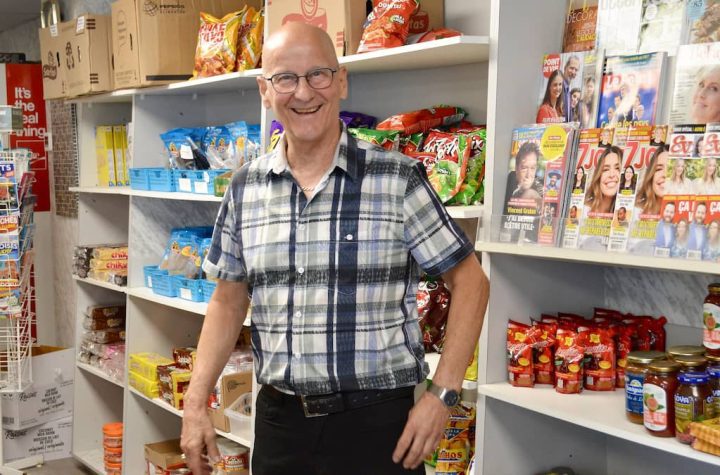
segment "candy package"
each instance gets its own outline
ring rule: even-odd
[[[257,68],[260,64],[263,41],[264,13],[262,9],[257,11],[251,6],[247,6],[240,12],[240,25],[237,37],[236,71],[243,71]]]
[[[417,301],[419,322],[423,337],[423,344],[426,352],[438,352],[442,349],[451,296],[442,279],[435,279],[426,276],[419,283],[417,294]]]
[[[377,122],[377,118],[373,116],[368,115],[357,112],[341,111],[339,115],[340,115],[340,120],[342,120],[346,127],[351,128],[365,128],[370,129],[374,127]]]
[[[603,328],[593,327],[579,331],[578,337],[585,349],[584,365],[584,388],[589,390],[598,391],[614,391],[616,384],[616,378],[615,369],[616,361],[615,344],[613,340],[611,330]]]
[[[555,363],[556,391],[565,394],[582,393],[583,385],[583,366],[585,353],[585,349],[579,340],[577,332],[560,327],[557,332],[557,349],[555,355]]]
[[[554,356],[556,344],[557,323],[541,322],[533,321],[533,326],[540,330],[537,340],[533,348],[533,367],[535,375],[535,382],[538,384],[554,384]]]
[[[418,7],[418,0],[387,0],[376,2],[363,27],[363,32],[357,53],[361,53],[395,47],[404,45],[408,35],[411,17]]]
[[[205,12],[200,12],[200,26],[195,56],[195,63],[193,73],[193,78],[209,77],[232,72],[236,65],[238,38],[238,31],[241,19],[237,12],[230,13],[219,19]]]
[[[525,387],[533,387],[535,382],[533,362],[533,347],[537,340],[539,334],[539,330],[526,324],[511,320],[508,322],[507,335],[507,344],[508,376],[510,384],[514,386]]]

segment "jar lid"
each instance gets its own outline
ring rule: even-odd
[[[707,374],[703,372],[685,372],[678,375],[678,382],[686,384],[704,384],[709,382],[709,378]]]
[[[707,359],[703,356],[695,355],[693,356],[673,356],[673,360],[680,364],[683,368],[691,367],[695,367],[702,366],[707,364]]]
[[[708,285],[708,290],[712,292],[720,292],[720,283],[712,283]]]
[[[703,346],[689,345],[676,345],[678,346],[673,346],[668,349],[668,353],[672,356],[682,356],[705,355],[705,349]]]
[[[122,436],[123,430],[123,422],[114,422],[110,423],[104,424],[102,429],[104,434],[112,436]]]
[[[720,355],[718,355],[706,354],[705,357],[709,362],[717,363],[720,364]]]
[[[654,351],[633,351],[628,354],[626,359],[628,363],[642,364],[646,365],[653,361],[666,358],[666,354],[664,352]]]
[[[720,378],[720,366],[711,366],[707,368],[707,373],[712,377]]]
[[[652,371],[660,373],[670,373],[677,372],[681,368],[680,364],[672,360],[665,359],[661,360],[656,360],[651,362],[647,367]]]

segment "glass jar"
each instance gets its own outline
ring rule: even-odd
[[[708,284],[708,294],[704,301],[702,318],[703,326],[703,346],[707,349],[707,353],[713,355],[720,355],[720,283]]]
[[[626,416],[629,421],[638,424],[643,424],[643,385],[647,371],[647,365],[653,361],[665,358],[665,353],[656,351],[634,351],[627,354],[624,379],[625,381],[626,406]]]
[[[706,351],[705,347],[696,345],[679,345],[670,347],[667,351],[668,355],[672,358],[679,356],[701,356],[705,355]]]
[[[677,376],[680,369],[680,364],[672,360],[656,360],[648,364],[648,369],[643,386],[644,408],[643,406],[644,426],[650,434],[660,437],[673,437],[675,432],[674,395],[678,385]]]
[[[712,391],[714,402],[713,400],[713,404],[716,416],[720,416],[720,366],[709,366],[707,372],[710,379],[709,383]]]
[[[697,356],[678,356],[670,358],[678,363],[681,365],[680,373],[691,372],[704,372],[707,368],[708,364],[707,359],[703,356],[695,355]]]
[[[675,422],[675,429],[676,437],[680,442],[688,444],[692,443],[693,438],[690,432],[690,426],[691,422],[713,418],[715,414],[713,397],[708,375],[703,372],[686,372],[678,375],[678,380],[679,384],[674,396]]]
[[[705,356],[708,362],[709,367],[710,366],[720,366],[720,355],[718,355],[706,354]]]

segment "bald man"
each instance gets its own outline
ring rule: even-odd
[[[273,152],[238,169],[221,205],[210,250],[202,268],[219,280],[204,320],[193,377],[186,395],[181,445],[194,474],[209,473],[208,463],[218,458],[214,431],[206,413],[206,400],[230,354],[247,313],[252,288],[252,342],[258,383],[262,385],[256,401],[252,470],[254,475],[385,474],[423,473],[422,458],[437,446],[480,333],[488,296],[488,283],[468,239],[450,218],[430,186],[421,163],[351,137],[339,119],[340,100],[347,97],[347,71],[338,64],[331,39],[321,29],[292,22],[268,38],[263,51],[263,76],[257,79],[263,106],[271,108],[286,131]],[[442,275],[453,291],[445,348],[431,387],[414,403],[413,388],[427,377],[421,333],[417,320],[416,293],[421,269],[432,275]]]

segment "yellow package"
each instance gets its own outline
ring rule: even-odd
[[[247,7],[241,11],[230,13],[219,19],[205,12],[200,12],[201,24],[198,35],[198,40],[195,57],[195,64],[193,74],[193,78],[209,77],[232,72],[234,70],[237,54],[237,40],[241,14]]]
[[[129,371],[132,371],[149,380],[157,382],[158,381],[157,368],[159,366],[174,364],[173,360],[154,353],[144,352],[146,353],[134,353],[129,355]]]
[[[101,271],[109,270],[107,271],[127,270],[128,266],[128,259],[107,259],[109,260],[91,258],[90,263],[90,270]]]
[[[128,246],[123,246],[121,247],[100,247],[92,249],[92,257],[98,259],[108,260],[113,259],[113,260],[120,259],[128,259]]]
[[[129,185],[129,175],[126,160],[126,153],[127,145],[126,134],[124,125],[113,126],[113,136],[114,152],[116,175],[116,182],[117,186],[124,186]]]
[[[159,395],[159,386],[158,382],[147,379],[140,375],[130,370],[128,374],[128,379],[129,385],[136,389],[146,396],[150,398],[157,398]]]
[[[478,363],[479,345],[476,345],[472,360],[466,370],[464,378],[466,380],[473,381],[477,381],[478,373]]]
[[[113,130],[112,126],[97,126],[95,138],[96,160],[98,186],[115,186],[117,182],[116,168],[114,154]]]
[[[240,26],[238,34],[238,40],[236,70],[241,71],[249,70],[259,67],[263,42],[264,14],[263,10],[256,11],[253,7],[247,5],[240,17]]]

